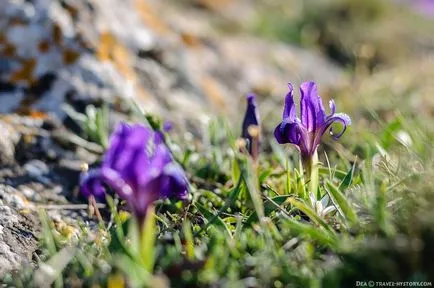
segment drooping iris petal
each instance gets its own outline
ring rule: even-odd
[[[284,144],[289,143],[298,146],[301,152],[304,156],[310,152],[310,147],[311,145],[309,141],[310,137],[309,133],[297,118],[295,122],[290,122],[288,117],[287,119],[282,121],[280,125],[275,128],[274,134],[276,139],[279,144]]]
[[[300,144],[300,140],[302,136],[302,127],[301,123],[300,123],[289,121],[289,119],[284,119],[281,124],[277,126],[274,132],[275,137],[278,143],[281,144],[292,143],[290,144],[298,145]]]
[[[342,113],[337,113],[328,117],[324,125],[322,126],[324,126],[320,132],[325,133],[325,132],[330,126],[330,132],[334,139],[336,140],[340,138],[346,130],[347,126],[351,125],[351,121],[350,117],[346,114]],[[336,122],[340,122],[343,126],[342,131],[335,135],[331,126]]]
[[[105,189],[103,184],[110,186],[121,198],[126,199],[131,196],[133,192],[131,186],[123,180],[120,174],[113,170],[107,167],[99,169],[93,169],[84,174],[81,180],[81,190],[84,196],[88,197],[93,194],[96,198],[101,198],[105,193]]]
[[[330,114],[329,116],[331,116],[335,114],[336,110],[336,108],[335,103],[333,99],[332,98],[329,102]]]
[[[169,198],[176,197],[182,200],[187,199],[188,193],[185,183],[185,177],[183,172],[181,168],[177,165],[167,165],[164,170],[165,180],[165,189],[162,189],[166,192],[165,197]]]
[[[80,181],[81,191],[84,197],[88,198],[92,195],[99,199],[103,198],[105,194],[105,189],[99,177],[99,172],[96,170],[91,170],[84,174],[80,175]],[[98,174],[98,177],[95,177],[96,174]]]
[[[116,192],[121,198],[126,200],[137,217],[144,217],[148,207],[151,203],[161,198],[174,197],[181,199],[187,199],[187,179],[183,171],[174,160],[168,148],[167,148],[159,135],[151,129],[141,125],[133,125],[121,124],[117,126],[111,138],[109,148],[104,156],[101,168],[91,170],[82,177],[81,186],[82,192],[85,196],[94,195],[100,196],[104,191],[103,183],[108,186]]]

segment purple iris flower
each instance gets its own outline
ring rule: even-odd
[[[326,131],[330,129],[330,134],[336,139],[340,138],[345,131],[347,126],[351,124],[350,116],[342,113],[335,113],[335,104],[333,100],[328,103],[331,111],[330,115],[326,114],[321,98],[318,94],[317,85],[313,82],[306,82],[300,85],[301,98],[300,103],[300,118],[297,117],[293,96],[293,88],[291,84],[288,84],[289,88],[289,92],[286,96],[283,114],[283,120],[276,128],[274,134],[277,141],[281,144],[289,143],[297,146],[300,150],[302,159],[309,159],[312,157],[320,143],[321,138]],[[336,122],[340,122],[343,126],[342,132],[334,134],[331,125]]]
[[[105,185],[109,186],[123,199],[127,201],[131,209],[139,221],[143,221],[146,215],[148,207],[155,201],[162,198],[178,198],[183,200],[187,199],[187,179],[183,171],[173,159],[160,134],[147,127],[138,124],[132,125],[121,123],[116,128],[110,139],[110,146],[105,154],[100,168],[91,170],[82,177],[81,184],[81,190],[84,196],[88,197],[92,195],[98,198],[105,196]]]
[[[247,141],[247,148],[252,158],[256,160],[259,154],[260,144],[260,120],[258,111],[256,103],[256,98],[253,93],[249,93],[246,98],[247,102],[247,107],[245,115],[242,126],[242,138]]]

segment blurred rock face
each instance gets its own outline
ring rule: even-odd
[[[53,112],[63,118],[61,105],[66,102],[81,110],[83,104],[114,103],[120,98],[130,98],[137,102],[147,111],[159,113],[174,120],[196,117],[211,111],[237,115],[239,98],[251,90],[264,91],[268,94],[282,96],[286,88],[285,82],[311,79],[321,82],[323,86],[332,85],[342,77],[339,70],[317,55],[282,44],[270,44],[261,40],[237,36],[225,37],[208,29],[201,35],[204,29],[190,29],[199,26],[209,27],[209,16],[214,12],[188,13],[197,8],[190,7],[185,10],[178,5],[164,1],[149,3],[143,0],[38,0],[34,1],[16,0],[4,0],[0,13],[0,113],[38,111]],[[237,15],[232,9],[228,15]]]
[[[81,99],[102,99],[109,100],[116,96],[126,97],[132,91],[136,81],[129,55],[141,49],[149,49],[153,42],[151,33],[141,21],[130,1],[123,1],[122,5],[117,1],[6,1],[5,7],[0,11],[0,47],[2,94],[0,111],[4,112],[31,107],[38,110],[53,111],[61,115],[60,104],[66,99],[70,101]]]

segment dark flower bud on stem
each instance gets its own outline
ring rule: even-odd
[[[260,120],[258,111],[256,103],[256,99],[254,94],[251,93],[246,97],[247,101],[247,107],[243,122],[242,129],[242,133],[241,137],[246,140],[247,150],[251,156],[254,161],[257,161],[259,154],[261,141],[261,137]]]

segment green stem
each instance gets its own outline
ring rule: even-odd
[[[305,183],[309,183],[309,193],[311,196],[312,194],[315,199],[317,199],[317,194],[319,179],[319,164],[317,151],[316,149],[312,156],[308,157],[302,158],[302,163],[305,173]]]
[[[155,259],[155,247],[156,233],[156,224],[154,212],[154,206],[150,205],[146,214],[146,217],[137,219],[138,223],[139,241],[139,249],[140,257],[145,268],[148,272],[152,273],[154,265]]]

